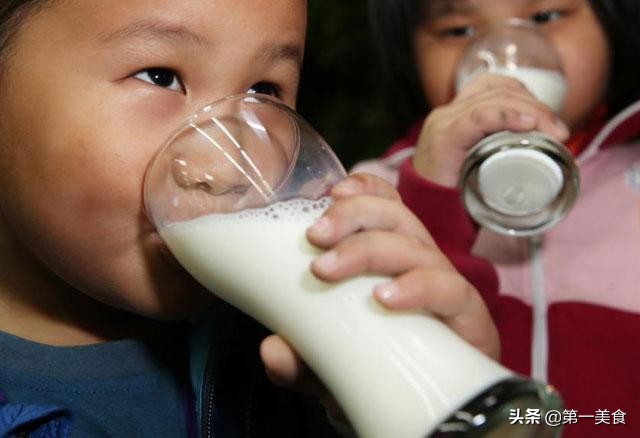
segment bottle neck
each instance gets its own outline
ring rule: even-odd
[[[561,433],[560,422],[555,424],[549,419],[553,416],[547,413],[562,412],[562,401],[558,393],[553,387],[521,378],[511,378],[499,382],[492,386],[459,409],[448,419],[440,425],[432,437],[439,438],[446,438],[463,436],[467,438],[482,437],[496,438],[505,437],[513,438],[524,437],[559,437]],[[535,418],[530,416],[535,412]]]

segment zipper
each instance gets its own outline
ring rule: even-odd
[[[215,381],[213,377],[213,371],[211,366],[209,366],[211,361],[211,348],[206,363],[206,372],[203,387],[203,409],[202,411],[204,419],[201,432],[201,436],[207,438],[215,438],[214,427],[214,409],[215,387]]]
[[[202,414],[201,437],[206,438],[215,438],[216,434],[216,416],[215,411],[216,387],[216,380],[214,376],[216,367],[213,363],[213,348],[210,348],[206,362],[205,375],[203,383],[202,400]],[[238,426],[242,427],[242,436],[248,438],[253,436],[253,425],[254,395],[251,388],[247,388],[246,393],[246,400],[242,414],[242,424]]]
[[[533,308],[533,327],[531,359],[531,375],[534,380],[545,383],[548,381],[548,329],[547,306],[546,294],[544,284],[544,268],[542,255],[543,235],[531,237],[529,241],[531,264],[531,281]]]
[[[245,405],[244,416],[243,415],[244,421],[244,437],[249,438],[252,436],[253,424],[252,418],[253,404],[253,392],[250,390],[247,397],[247,401]]]

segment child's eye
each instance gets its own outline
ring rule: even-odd
[[[148,68],[137,73],[134,77],[138,79],[160,87],[175,91],[183,91],[184,89],[182,82],[176,72],[170,69],[162,68]]]
[[[439,32],[441,37],[456,38],[465,38],[472,37],[476,32],[476,28],[473,26],[457,26],[453,27],[447,28]]]
[[[549,10],[545,11],[541,11],[536,13],[531,16],[531,21],[537,24],[544,24],[553,22],[557,20],[562,17],[562,12],[555,10]]]
[[[280,88],[276,85],[272,83],[268,82],[258,82],[250,87],[247,91],[247,93],[256,93],[270,95],[276,97],[280,97]]]

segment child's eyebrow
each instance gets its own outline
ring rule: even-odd
[[[263,54],[263,59],[266,61],[279,61],[281,60],[293,63],[297,69],[301,69],[303,57],[303,52],[302,48],[294,45],[284,44],[278,44],[267,47]]]
[[[463,14],[472,12],[474,8],[473,4],[468,0],[431,0],[426,3],[425,8],[425,16],[431,19],[436,19],[446,15],[457,14]]]
[[[424,17],[431,19],[436,19],[448,15],[461,14],[459,15],[471,14],[479,8],[482,0],[430,0],[425,4],[424,13],[425,11]],[[532,5],[541,2],[541,0],[510,0],[515,3],[519,3],[525,5]]]
[[[103,45],[108,45],[131,39],[160,40],[164,40],[168,42],[199,46],[209,46],[210,42],[202,36],[183,26],[151,21],[137,21],[110,32],[100,34],[96,40]]]
[[[183,26],[151,21],[138,21],[125,26],[110,32],[102,33],[97,37],[98,43],[102,45],[111,45],[120,43],[128,40],[139,39],[151,41],[162,41],[177,45],[185,45],[203,47],[211,47],[212,43],[205,37]],[[265,48],[261,53],[261,57],[266,61],[275,61],[282,60],[292,62],[298,68],[302,66],[303,52],[302,48],[296,45],[284,44],[274,44]]]

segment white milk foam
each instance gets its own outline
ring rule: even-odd
[[[309,264],[321,252],[306,241],[305,231],[331,203],[329,197],[318,201],[299,199],[233,214],[213,214],[190,221],[172,224],[159,231],[175,256],[196,279],[220,297],[248,314],[288,340],[333,393],[361,437],[383,438],[394,437],[413,438],[424,437],[455,410],[488,387],[513,374],[464,342],[438,320],[417,312],[389,312],[379,305],[372,296],[373,286],[389,280],[385,277],[365,276],[336,284],[323,283],[310,272]]]

